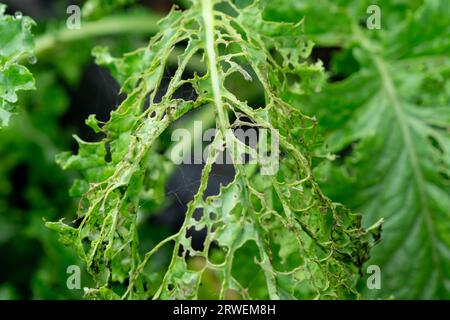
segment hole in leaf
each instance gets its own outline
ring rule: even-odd
[[[205,227],[200,230],[196,230],[195,227],[190,227],[186,232],[186,238],[191,238],[191,245],[193,250],[199,251],[203,250],[204,242],[206,235],[207,231],[206,227]]]
[[[206,265],[206,258],[202,256],[196,256],[191,258],[190,258],[187,263],[187,266],[188,270],[194,271],[198,271],[203,270]]]
[[[254,71],[250,66],[242,64],[243,68],[241,72],[236,71],[228,76],[225,80],[224,85],[226,89],[236,96],[237,99],[241,101],[246,101],[249,106],[254,109],[266,106],[265,105],[264,96],[262,93],[264,92],[264,88],[260,80]],[[243,87],[246,90],[242,90]]]
[[[105,156],[104,160],[108,163],[110,163],[112,161],[111,146],[109,141],[104,144],[105,150]]]
[[[258,247],[254,241],[247,241],[244,245],[235,252],[233,261],[232,272],[232,276],[241,284],[243,288],[247,288],[250,296],[254,299],[267,299],[269,298],[267,290],[265,277],[260,266],[255,263],[255,259],[259,259]]]
[[[343,163],[346,158],[352,155],[353,152],[355,147],[359,141],[356,141],[348,145],[336,153],[336,162],[340,164]]]
[[[210,220],[215,221],[217,218],[217,214],[214,212],[210,212],[209,215]]]
[[[172,99],[181,99],[187,101],[196,101],[198,97],[198,95],[191,83],[185,83],[177,89],[175,91],[172,96]]]
[[[224,247],[218,245],[217,242],[213,242],[210,247],[208,255],[208,259],[211,263],[216,264],[222,264],[225,260],[228,250],[228,248]]]

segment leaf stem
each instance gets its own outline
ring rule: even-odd
[[[83,23],[80,29],[76,29],[72,30],[65,27],[56,31],[50,31],[40,36],[36,39],[34,52],[36,56],[41,55],[47,51],[52,49],[59,44],[64,43],[68,43],[90,38],[109,35],[132,33],[136,34],[140,33],[149,34],[153,34],[159,31],[158,22],[162,16],[152,13],[144,13],[146,14],[132,15],[120,15],[107,17],[97,21],[87,22]]]
[[[203,20],[205,29],[206,45],[206,51],[208,63],[208,71],[210,74],[211,83],[215,106],[217,111],[220,128],[226,141],[226,136],[225,129],[229,127],[229,121],[224,109],[220,87],[219,72],[217,66],[217,56],[215,47],[214,26],[214,10],[211,0],[201,0],[202,12]]]

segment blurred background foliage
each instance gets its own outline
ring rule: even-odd
[[[20,114],[12,119],[10,127],[0,132],[0,253],[2,257],[0,265],[0,299],[67,299],[82,298],[83,290],[68,290],[66,284],[68,265],[78,265],[84,269],[74,252],[58,243],[56,234],[44,227],[44,220],[54,221],[64,216],[71,220],[77,204],[69,195],[68,191],[75,177],[74,173],[61,170],[54,162],[55,155],[66,150],[76,151],[75,134],[86,140],[96,139],[84,122],[90,114],[96,114],[98,120],[107,120],[110,111],[120,103],[119,86],[109,73],[95,64],[90,50],[96,46],[108,46],[114,57],[145,45],[149,37],[157,31],[156,22],[176,4],[184,8],[190,1],[147,0],[137,1],[124,0],[114,2],[124,7],[119,9],[100,0],[91,1],[83,10],[82,30],[72,33],[66,27],[66,9],[69,4],[81,4],[85,1],[3,0],[8,6],[8,14],[20,11],[36,20],[35,34],[37,63],[29,66],[36,79],[37,91],[22,94]],[[305,33],[316,43],[312,60],[322,60],[328,73],[328,82],[322,95],[302,97],[293,88],[285,97],[319,118],[319,131],[329,148],[318,152],[335,152],[343,158],[353,151],[353,144],[363,137],[333,146],[336,126],[346,126],[328,114],[336,111],[329,105],[345,106],[345,101],[330,101],[329,97],[343,93],[332,86],[343,84],[345,91],[356,96],[365,82],[346,83],[363,69],[367,61],[360,43],[355,42],[355,25],[364,26],[367,16],[366,9],[371,4],[378,4],[382,9],[382,27],[386,32],[370,33],[370,41],[384,45],[390,41],[411,50],[418,44],[400,33],[411,29],[402,25],[428,1],[412,0],[348,1],[308,0],[260,0],[266,7],[265,15],[267,19],[279,21],[298,21],[305,16]],[[173,168],[162,156],[150,179],[159,181],[160,188],[146,199],[140,225],[141,247],[148,248],[170,234],[181,222],[179,212],[184,211],[196,188],[201,167],[196,166]],[[436,288],[427,288],[422,281],[411,280],[411,284],[404,284],[410,278],[421,278],[424,273],[434,274],[433,266],[419,264],[407,269],[399,283],[394,272],[389,271],[385,291],[367,292],[367,297],[395,298],[450,298],[449,270],[443,270]],[[378,215],[369,213],[372,209],[353,201],[359,194],[343,192],[353,187],[356,193],[361,186],[334,179],[339,173],[323,166],[317,173],[325,190],[335,201],[340,201],[363,214],[366,226],[380,217],[393,215],[384,208]],[[431,88],[421,96],[427,102],[435,102],[438,97],[442,106],[449,107],[448,37],[446,44],[443,38],[448,35],[449,20],[439,21],[431,16],[422,22],[422,26],[441,39],[441,49],[447,52],[440,78],[425,83]],[[245,281],[255,297],[265,298],[264,280],[254,273],[254,265],[241,265],[233,272]],[[206,274],[201,298],[214,298],[218,281],[213,274]],[[233,171],[226,167],[215,169],[213,189],[230,179]],[[146,274],[156,276],[169,257],[170,252],[160,254]],[[441,234],[447,232],[450,207],[441,222]],[[441,268],[447,268],[450,260],[449,248],[445,248]],[[237,254],[249,256],[257,249],[245,246]],[[160,143],[161,155],[170,147],[164,136]],[[89,275],[82,273],[82,287],[89,286]],[[401,272],[405,259],[401,259],[393,264]],[[256,92],[248,96],[256,100],[264,98]],[[443,8],[443,16],[450,16],[448,5]],[[403,43],[390,36],[390,32],[403,38]],[[364,92],[371,96],[373,87],[366,86]],[[201,261],[190,261],[190,267],[195,268]],[[363,291],[367,274],[363,275],[361,285]],[[382,260],[383,251],[375,254]],[[449,243],[448,234],[442,243]],[[414,253],[410,252],[408,258],[413,259]],[[406,286],[406,291],[397,286]],[[172,71],[167,70],[169,79]],[[390,235],[388,219],[388,240]],[[220,251],[216,255],[220,261]]]
[[[64,33],[69,34],[65,24],[67,18],[66,9],[68,5],[78,3],[66,1],[2,1],[8,5],[8,14],[20,11],[34,19],[38,23],[35,28],[37,64],[28,66],[36,78],[37,90],[22,96],[22,112],[11,120],[10,127],[0,132],[0,252],[2,256],[0,267],[0,299],[63,299],[82,298],[83,290],[68,290],[66,284],[68,265],[78,265],[85,270],[73,251],[59,243],[55,234],[44,227],[44,220],[56,220],[63,216],[72,217],[77,204],[69,195],[68,191],[74,178],[71,173],[62,171],[55,163],[55,155],[65,150],[77,150],[72,134],[88,139],[93,138],[84,123],[90,113],[98,114],[99,119],[104,119],[119,101],[119,86],[106,71],[95,66],[90,50],[97,45],[107,45],[117,55],[145,45],[150,35],[156,31],[156,23],[160,15],[170,9],[171,4],[164,1],[143,3],[124,17],[120,16],[114,21],[92,25],[93,34],[82,34],[76,39],[64,38]],[[144,233],[142,245],[151,245],[147,242],[156,241],[165,234],[164,226],[153,227],[150,223],[142,227],[152,229]],[[133,17],[135,23],[145,21],[144,27],[131,30],[127,24]],[[82,286],[89,286],[89,276],[82,274]],[[164,197],[164,189],[154,198],[161,203]],[[57,42],[52,41],[57,37],[64,39]]]

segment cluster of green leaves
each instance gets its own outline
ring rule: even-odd
[[[33,36],[31,32],[34,21],[28,17],[23,17],[20,12],[15,16],[5,15],[6,6],[0,3],[0,129],[8,124],[11,114],[15,112],[18,99],[17,92],[24,90],[30,90],[34,89],[34,79],[32,75],[26,67],[19,63],[24,56],[32,56],[33,44]]]
[[[57,123],[69,106],[66,89],[57,84],[61,77],[75,86],[88,56],[63,43],[106,34],[141,31],[154,32],[153,18],[110,18],[84,23],[81,31],[50,30],[37,41],[37,52],[50,51],[51,67],[45,62],[26,68],[23,62],[32,55],[33,41],[30,29],[34,23],[28,17],[6,15],[0,4],[0,126],[6,125],[16,108],[18,91],[34,89],[32,70],[38,86],[32,95],[20,97],[21,116],[0,134],[0,248],[2,254],[15,253],[16,265],[6,264],[15,274],[2,272],[0,297],[69,298],[80,294],[65,289],[66,266],[79,263],[71,249],[75,247],[96,281],[92,296],[107,298],[220,298],[271,298],[347,297],[356,295],[357,271],[368,257],[369,242],[356,217],[327,197],[361,213],[366,228],[383,216],[386,220],[382,243],[374,248],[367,263],[381,266],[382,290],[367,290],[363,277],[358,290],[365,298],[449,298],[450,259],[449,136],[450,113],[449,10],[444,0],[314,1],[260,0],[261,6],[245,6],[252,1],[236,0],[237,9],[223,1],[214,5],[213,50],[208,54],[203,2],[192,1],[192,8],[184,12],[175,11],[161,23],[162,30],[147,47],[115,59],[104,47],[94,50],[97,63],[109,68],[128,96],[106,124],[97,122],[92,115],[87,121],[103,141],[88,144],[77,137],[80,147],[78,155],[63,154],[57,159],[65,168],[79,170],[84,178],[76,181],[70,194],[82,197],[77,221],[70,227],[60,223],[48,225],[60,231],[68,250],[54,243],[54,236],[42,228],[42,218],[55,219],[72,210],[72,202],[66,198],[64,187],[70,175],[53,167],[54,152],[68,148],[67,132]],[[179,232],[160,242],[168,234],[141,222],[164,203],[164,187],[172,168],[158,141],[176,119],[196,108],[217,113],[219,134],[210,150],[211,156],[202,175],[200,190],[189,207],[185,222]],[[214,157],[236,141],[229,129],[243,124],[279,130],[282,144],[280,169],[275,177],[261,176],[261,167],[237,165],[235,180],[214,197],[203,196]],[[311,151],[313,147],[315,119],[301,114],[298,110],[318,117],[318,126],[328,148],[317,152],[338,154],[335,161],[324,163],[314,171],[325,198],[311,176]],[[332,56],[329,69],[330,81],[318,95],[323,78],[322,65],[308,61],[312,46],[302,35],[303,27],[307,36]],[[133,1],[110,1],[90,0],[83,9],[86,16],[98,17]],[[265,92],[265,104],[249,107],[238,89],[254,83]],[[367,6],[376,4],[381,8],[382,30],[366,30]],[[162,89],[161,74],[169,64],[179,68],[166,93]],[[172,98],[183,85],[193,86],[198,96],[193,102]],[[192,249],[189,236],[197,230],[208,231],[202,251]],[[235,154],[255,153],[247,147],[239,144]],[[25,175],[20,191],[12,176]],[[30,293],[22,290],[31,273]],[[216,73],[210,62],[211,56],[216,58]],[[189,79],[192,68],[202,72]],[[155,99],[156,92],[165,94],[162,100]],[[305,16],[305,25],[296,23]]]
[[[368,264],[380,265],[382,274],[382,290],[368,290],[363,287],[365,297],[398,298],[449,298],[450,294],[450,45],[450,9],[446,0],[398,1],[305,1],[293,4],[282,1],[269,1],[267,15],[274,19],[283,20],[305,15],[307,32],[321,47],[333,49],[330,73],[333,78],[345,78],[340,81],[330,81],[320,95],[313,95],[305,99],[291,94],[288,99],[303,102],[318,119],[320,129],[325,136],[328,150],[339,155],[337,159],[324,165],[316,173],[326,194],[335,200],[362,214],[364,225],[370,225],[382,217],[386,219],[382,242],[375,248]],[[368,30],[365,23],[368,16],[365,9],[372,4],[377,4],[381,10],[382,30]]]
[[[69,147],[70,136],[61,132],[58,126],[58,119],[68,107],[69,100],[62,86],[57,84],[55,71],[33,65],[28,68],[21,64],[28,61],[35,62],[35,57],[33,52],[34,40],[30,30],[34,23],[30,18],[17,13],[13,16],[4,14],[5,6],[0,4],[1,11],[0,26],[1,57],[0,76],[1,105],[0,114],[3,124],[9,127],[0,129],[0,250],[5,258],[1,266],[0,299],[47,298],[81,298],[81,293],[67,290],[65,285],[66,269],[68,265],[79,263],[75,254],[57,242],[57,237],[46,230],[43,224],[42,218],[56,218],[73,209],[74,203],[69,200],[64,189],[71,185],[67,174],[60,171],[54,162],[55,153],[59,146]],[[35,81],[40,84],[32,94],[22,94],[19,102],[17,97],[20,91],[34,89]],[[20,103],[21,107],[18,112],[19,116],[10,119],[10,115],[15,111],[15,105]],[[28,69],[33,70],[33,77]]]
[[[83,295],[83,290],[69,290],[66,285],[67,267],[71,265],[83,265],[74,251],[59,243],[56,234],[44,226],[43,219],[53,220],[66,216],[72,216],[77,203],[67,193],[74,173],[62,171],[56,164],[54,158],[56,154],[71,147],[73,143],[71,134],[77,131],[76,119],[70,116],[71,95],[82,87],[86,87],[82,80],[86,65],[90,60],[90,52],[93,44],[106,43],[109,38],[102,37],[93,41],[92,37],[112,34],[116,35],[111,46],[114,51],[122,52],[143,44],[142,34],[153,34],[156,22],[152,24],[153,15],[129,13],[126,17],[114,15],[97,21],[83,23],[83,30],[70,32],[65,28],[66,1],[52,2],[61,17],[60,22],[42,20],[32,30],[35,35],[34,55],[32,51],[33,43],[29,29],[24,28],[21,36],[17,31],[31,19],[18,13],[13,16],[3,14],[1,29],[2,53],[20,45],[26,49],[8,64],[27,65],[27,69],[33,74],[36,90],[20,92],[20,86],[15,88],[19,98],[17,116],[11,117],[8,126],[0,129],[0,252],[4,258],[0,267],[0,299],[80,299]],[[146,235],[140,240],[145,244],[152,243],[166,233],[165,229],[145,225],[140,228]],[[82,286],[90,286],[90,276],[82,272]],[[148,212],[156,206],[154,201],[145,201]],[[126,38],[119,35],[132,32]],[[12,86],[13,82],[9,78],[7,84]],[[12,31],[15,37],[9,36]]]
[[[92,298],[190,299],[199,297],[201,284],[211,277],[217,278],[216,297],[267,298],[332,298],[357,297],[356,284],[362,264],[369,258],[369,252],[379,234],[379,226],[363,230],[360,218],[325,196],[312,175],[310,150],[315,121],[281,98],[292,87],[297,92],[315,92],[321,84],[323,72],[321,65],[307,62],[313,45],[302,36],[303,23],[272,23],[263,19],[260,1],[237,5],[242,1],[195,0],[186,11],[174,10],[160,22],[160,32],[152,38],[148,46],[115,59],[104,49],[95,50],[97,61],[109,67],[120,82],[126,98],[104,124],[91,115],[86,123],[103,138],[97,142],[85,142],[78,138],[79,150],[77,154],[65,153],[59,155],[57,161],[64,169],[78,170],[84,178],[76,181],[71,190],[72,195],[81,197],[75,223],[70,225],[60,222],[47,223],[48,227],[57,231],[63,243],[72,247],[84,261],[96,284],[86,292]],[[179,231],[156,244],[143,257],[140,253],[137,229],[138,216],[143,214],[142,200],[145,195],[154,194],[165,183],[154,172],[164,172],[164,159],[157,152],[157,140],[173,122],[196,108],[215,108],[217,133],[209,148],[209,156],[201,175],[200,187],[188,207],[183,224]],[[238,140],[231,129],[244,124],[270,132],[270,139],[279,141],[280,154],[269,148],[265,154],[266,161],[279,161],[279,169],[271,175],[265,175],[263,165],[247,165],[235,163],[235,179],[214,196],[204,196],[211,170],[219,155],[229,152],[234,160],[249,155],[255,157],[256,150]],[[265,103],[253,108],[229,87],[231,75],[239,75],[246,80],[259,83],[264,92]],[[260,269],[264,284],[253,293],[237,271],[256,269]],[[156,273],[149,270],[156,256],[164,246],[172,248],[172,256],[164,271]],[[169,58],[181,48],[177,68],[166,89],[162,89],[162,81]],[[206,237],[201,249],[193,249],[189,232],[206,230]],[[186,67],[197,57],[207,72],[187,76]],[[176,98],[179,89],[189,85],[197,94],[192,100]],[[243,250],[250,253],[241,258]]]

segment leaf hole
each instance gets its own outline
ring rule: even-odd
[[[206,266],[207,262],[206,258],[202,256],[196,256],[189,259],[187,265],[188,270],[193,271],[199,271],[203,270]]]
[[[228,252],[228,248],[226,247],[220,246],[215,240],[211,245],[208,254],[208,259],[212,264],[216,264],[217,265],[222,264],[225,260]]]
[[[198,230],[194,227],[190,227],[186,232],[186,237],[187,239],[191,238],[191,245],[193,250],[199,251],[203,250],[205,238],[206,238],[207,231],[206,227],[201,228],[203,229]]]

